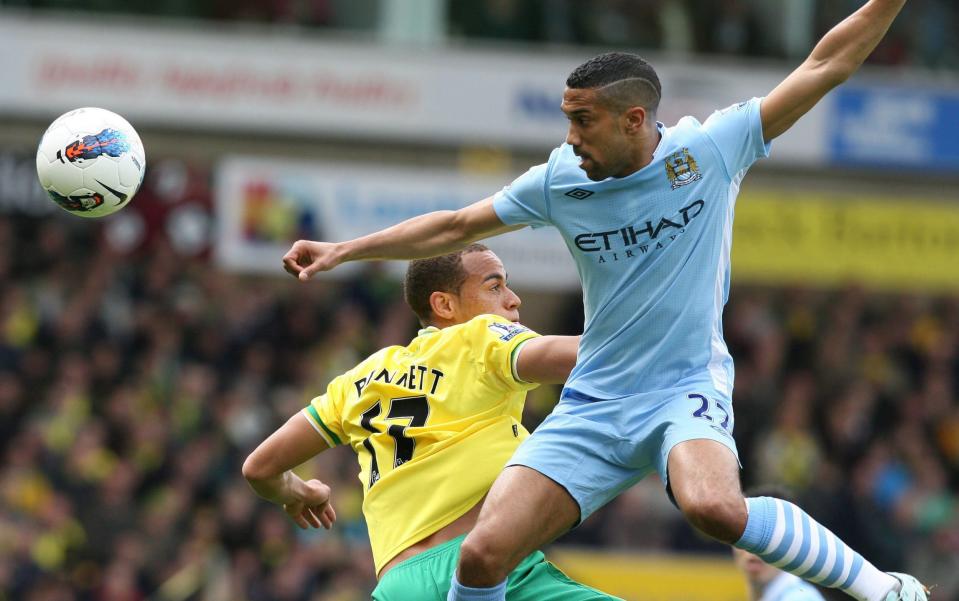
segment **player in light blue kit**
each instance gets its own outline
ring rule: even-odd
[[[786,131],[830,90],[852,75],[874,49],[904,5],[905,0],[871,0],[827,34],[804,63],[765,98],[749,100],[714,114],[702,124],[687,117],[671,128],[655,121],[661,90],[655,70],[636,55],[616,53],[599,56],[578,67],[568,78],[562,108],[571,121],[566,143],[499,194],[462,210],[431,213],[344,244],[298,241],[284,258],[285,268],[302,280],[345,261],[369,259],[407,259],[451,252],[477,240],[525,226],[558,228],[575,260],[583,284],[586,321],[577,362],[555,410],[519,449],[490,491],[476,526],[464,541],[449,600],[504,600],[507,575],[525,555],[558,537],[647,474],[657,471],[684,516],[703,533],[752,553],[787,572],[865,601],[926,600],[923,586],[911,576],[881,572],[792,503],[769,497],[745,498],[740,490],[738,454],[733,437],[733,364],[722,337],[721,318],[729,287],[729,260],[734,205],[740,183],[750,165],[769,152],[769,142]]]

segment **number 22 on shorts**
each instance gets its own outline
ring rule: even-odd
[[[699,394],[693,393],[688,395],[688,398],[698,403],[698,407],[692,414],[693,417],[703,419],[711,423],[711,425],[717,425],[725,431],[730,433],[731,416],[729,411],[717,400],[710,401],[706,396]],[[717,420],[718,416],[714,413],[710,415],[710,407],[711,403],[721,416],[721,420]]]

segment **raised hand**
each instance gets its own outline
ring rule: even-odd
[[[316,273],[332,269],[341,263],[341,249],[339,244],[333,243],[304,240],[298,240],[283,257],[283,264],[286,271],[301,281],[306,281]]]

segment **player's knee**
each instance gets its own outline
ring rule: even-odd
[[[467,536],[460,548],[459,571],[462,577],[460,581],[467,585],[492,586],[504,580],[507,575],[507,565],[508,559],[502,551],[496,547],[490,539],[474,532]]]
[[[732,543],[740,538],[745,527],[747,515],[745,503],[741,496],[732,495],[724,497],[717,496],[691,500],[687,501],[681,508],[689,523],[705,534],[722,542]]]

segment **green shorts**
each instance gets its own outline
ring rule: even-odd
[[[456,567],[464,535],[409,558],[391,569],[381,580],[371,596],[374,601],[446,601],[451,579]],[[507,601],[588,601],[611,600],[622,601],[617,598],[571,580],[558,568],[546,560],[541,550],[527,556],[509,576],[506,597]]]

